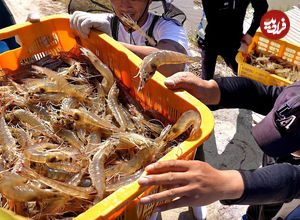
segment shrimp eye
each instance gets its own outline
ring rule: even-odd
[[[150,75],[149,79],[150,78],[154,75],[155,71],[151,72],[150,71],[149,77]]]
[[[30,165],[30,168],[36,168],[37,164],[34,162],[33,161]]]
[[[176,128],[172,128],[171,132],[176,133],[178,132],[178,129]]]
[[[45,91],[45,89],[44,88],[40,88],[40,93],[44,93]]]
[[[75,113],[73,118],[75,119],[73,120],[77,120],[76,121],[80,119],[80,118],[79,114]]]
[[[155,71],[152,72],[155,72],[157,68],[157,65],[155,64],[151,64],[151,68]]]
[[[54,157],[53,157],[49,159],[48,162],[53,163],[54,162],[58,162],[56,158]]]

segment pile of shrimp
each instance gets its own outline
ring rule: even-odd
[[[258,68],[266,71],[272,74],[275,74],[288,80],[294,82],[300,80],[300,66],[291,63],[281,58],[277,57],[270,53],[258,51],[259,50],[253,50],[249,55],[248,60],[247,58],[247,63]]]
[[[174,146],[200,130],[201,119],[198,113],[192,110],[183,113],[174,125],[157,113],[144,110],[138,102],[129,94],[128,90],[121,82],[116,79],[110,69],[104,64],[88,49],[81,47],[71,51],[62,53],[57,56],[47,56],[31,65],[24,65],[22,69],[8,74],[5,80],[1,81],[0,92],[0,182],[1,206],[11,210],[18,214],[35,219],[57,219],[72,218],[83,212],[119,188],[138,179],[141,175],[145,166],[159,159]]]

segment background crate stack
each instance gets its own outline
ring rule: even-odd
[[[300,66],[300,47],[282,40],[272,40],[264,36],[261,32],[257,32],[253,39],[252,43],[249,47],[248,53],[255,49],[263,52],[267,52],[271,53],[280,58],[282,58],[293,64]],[[292,82],[276,75],[260,69],[251,65],[246,63],[244,58],[240,51],[237,55],[236,59],[238,63],[238,76],[246,77],[257,81],[266,85],[271,85],[282,86],[291,84]]]
[[[91,32],[89,39],[80,38],[70,27],[68,15],[57,15],[43,18],[39,23],[32,24],[28,22],[16,25],[0,30],[0,39],[16,36],[22,47],[6,52],[0,55],[0,72],[3,75],[12,73],[26,64],[39,60],[49,54],[57,55],[61,51],[68,51],[78,43],[94,52],[115,74],[129,89],[132,96],[138,100],[143,105],[144,109],[149,109],[157,111],[170,120],[174,122],[179,118],[182,113],[188,110],[195,110],[200,114],[202,123],[200,127],[201,131],[197,137],[189,138],[163,157],[161,160],[180,159],[193,159],[196,148],[209,138],[214,126],[214,121],[213,116],[207,107],[198,100],[186,92],[182,91],[175,93],[164,86],[163,82],[165,78],[157,72],[142,91],[137,91],[139,82],[139,78],[134,78],[138,71],[138,67],[142,60],[107,35],[99,32]],[[161,187],[141,188],[137,182],[135,182],[127,186],[121,188],[104,199],[85,212],[76,217],[77,220],[106,219],[147,219],[152,215],[156,204],[146,206],[140,205],[137,198],[146,195],[163,190]]]

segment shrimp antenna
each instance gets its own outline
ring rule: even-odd
[[[124,24],[140,33],[149,43],[152,47],[155,47],[156,45],[156,43],[154,39],[145,33],[135,21],[128,15],[123,13],[120,19]]]

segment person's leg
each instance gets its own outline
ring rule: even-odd
[[[15,24],[15,21],[12,14],[11,13],[5,2],[2,0],[0,0],[0,29]]]
[[[194,160],[205,161],[205,157],[204,153],[203,144],[201,144],[196,150],[196,151],[195,155]]]
[[[194,217],[198,220],[205,220],[207,216],[207,210],[206,206],[200,206],[196,207],[192,207]]]
[[[10,11],[9,9],[4,1],[5,0],[0,0],[0,29],[13,25],[16,23],[13,16]],[[13,37],[4,40],[6,44],[10,49],[14,49],[19,47],[15,39],[15,37]]]
[[[247,208],[246,216],[246,220],[258,220],[261,212],[262,206],[258,205],[252,205]]]
[[[238,64],[235,59],[238,52],[238,49],[230,48],[232,49],[227,48],[229,49],[226,49],[221,52],[221,56],[222,56],[226,64],[231,68],[235,75],[237,75],[238,69]]]
[[[249,206],[246,213],[247,217],[247,220],[269,220],[273,218],[277,213],[279,211],[283,204],[269,204],[267,205],[255,205]]]
[[[275,216],[283,204],[281,203],[277,204],[259,205],[253,205],[249,206],[246,213],[247,219],[248,220],[268,220]],[[263,156],[262,163],[263,167],[270,165],[277,163],[276,162],[275,158],[269,156],[265,154],[263,154]]]
[[[215,48],[206,44],[205,45],[202,50],[202,73],[201,78],[207,80],[208,80],[212,79],[214,75],[216,62],[217,58],[217,52]]]

